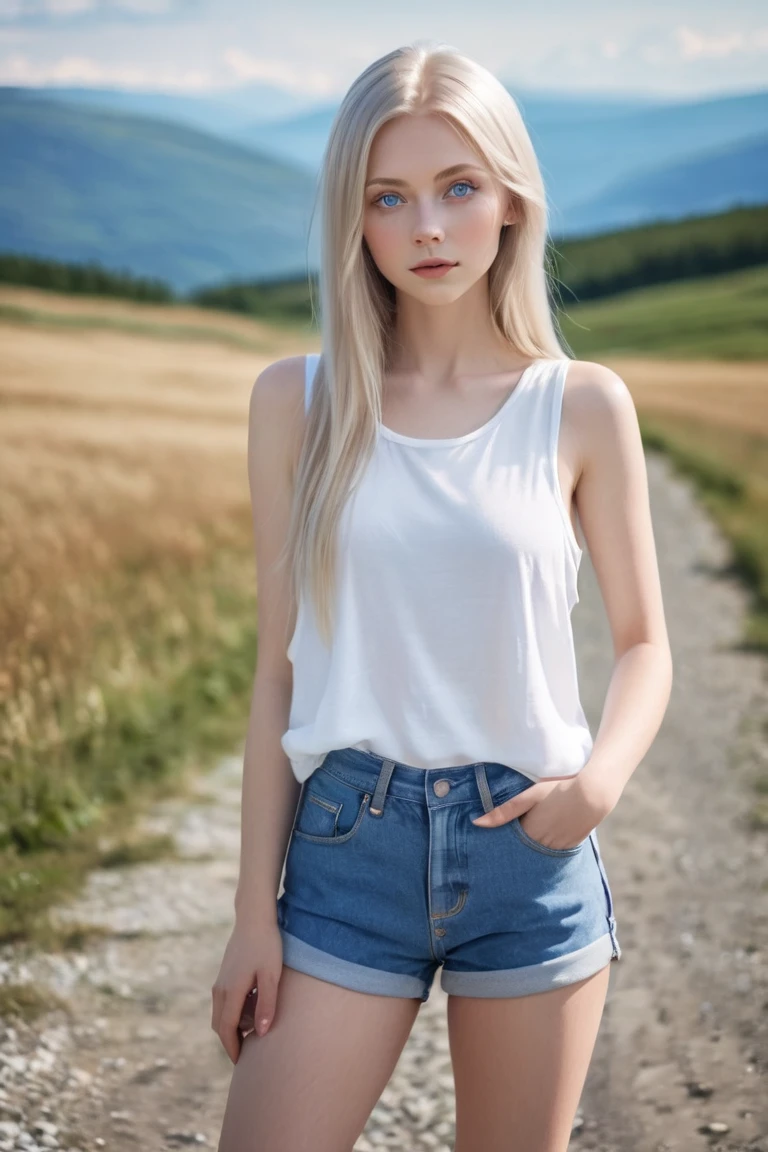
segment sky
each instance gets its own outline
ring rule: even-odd
[[[351,0],[200,0],[0,0],[0,84],[39,86],[51,84],[126,88],[200,95],[255,83],[271,85],[306,105],[339,99],[355,77],[373,60],[396,47],[420,39],[441,40],[468,53],[506,83],[530,90],[692,97],[753,91],[768,86],[768,10],[762,0],[698,0],[634,3],[613,0],[540,0],[535,5],[517,0],[388,0],[380,5]]]

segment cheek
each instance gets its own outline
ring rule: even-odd
[[[497,210],[494,204],[487,201],[479,201],[471,205],[467,205],[464,211],[457,213],[452,230],[453,234],[462,242],[480,248],[497,243],[498,239],[498,230],[496,226]]]
[[[363,234],[373,257],[377,263],[384,262],[396,251],[400,242],[398,236],[397,229],[388,221],[373,217],[366,219]]]

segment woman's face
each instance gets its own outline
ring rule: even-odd
[[[381,127],[372,145],[366,177],[363,235],[379,271],[396,289],[427,303],[445,304],[460,297],[487,272],[497,255],[502,224],[515,218],[509,195],[449,123],[435,114],[400,116]],[[422,277],[411,270],[414,265],[429,257],[458,262],[450,271],[437,278]],[[439,175],[450,167],[451,173]]]

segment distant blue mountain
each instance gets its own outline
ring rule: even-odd
[[[624,190],[651,171],[658,175],[666,165],[676,168],[688,159],[704,157],[709,151],[750,142],[768,126],[768,90],[759,93],[682,103],[670,103],[651,109],[628,111],[624,117],[594,115],[578,125],[553,124],[539,130],[535,122],[530,126],[534,146],[540,159],[552,208],[552,232],[563,237],[589,228],[600,232],[613,226],[612,221],[634,219],[634,213],[623,206]],[[678,215],[698,214],[708,211],[706,189],[692,180],[686,197],[678,198]],[[654,219],[664,212],[664,200],[654,203],[649,197],[647,219]],[[768,199],[767,187],[758,203]],[[752,188],[748,202],[754,203]]]
[[[257,279],[317,269],[319,245],[308,232],[320,161],[337,105],[332,102],[259,121],[267,102],[277,108],[281,96],[265,85],[196,98],[111,91],[0,88],[0,149],[4,175],[0,187],[0,249],[76,261],[94,259],[112,268],[161,277],[180,290],[230,279]],[[672,219],[768,201],[765,126],[768,122],[768,91],[682,102],[636,98],[608,99],[514,90],[541,164],[551,211],[549,229],[556,240],[659,219]]]
[[[610,184],[601,195],[591,198],[582,206],[574,205],[568,213],[569,236],[618,229],[652,221],[675,220],[690,215],[717,213],[736,206],[760,205],[768,201],[768,132],[735,144],[708,149],[678,162],[658,165]]]
[[[223,136],[234,136],[260,120],[269,121],[285,116],[299,114],[307,109],[308,99],[267,84],[251,84],[235,88],[215,90],[202,96],[128,89],[66,86],[50,86],[19,90],[29,97],[58,101],[74,105],[170,120]]]
[[[70,261],[96,260],[107,268],[162,278],[179,291],[228,279],[259,279],[292,273],[301,274],[318,265],[318,249],[307,241],[314,186],[308,172],[287,162],[178,124],[35,99],[5,89],[0,96],[0,154],[3,158],[3,178],[0,184],[0,249]]]
[[[510,89],[514,94],[530,132],[540,133],[545,163],[547,159],[547,135],[549,131],[580,132],[594,120],[598,125],[666,107],[657,100],[598,98],[593,96],[563,95],[546,95]],[[317,171],[338,104],[328,103],[305,112],[282,116],[270,122],[261,120],[236,131],[236,137],[244,143],[267,150]]]

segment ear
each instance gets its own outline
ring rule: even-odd
[[[508,193],[507,206],[503,219],[503,225],[510,225],[516,222],[519,216],[516,199],[512,193]]]

